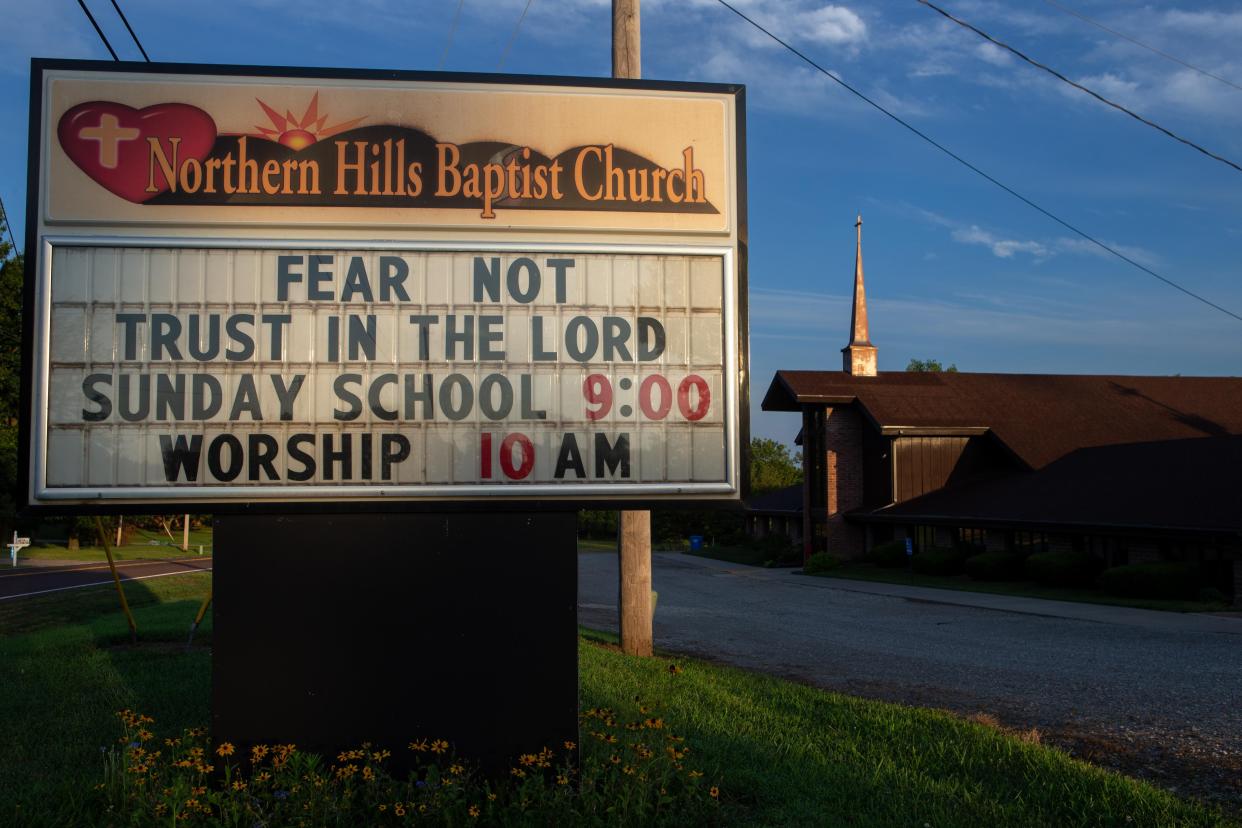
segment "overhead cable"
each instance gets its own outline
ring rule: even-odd
[[[1035,60],[965,21],[956,17],[927,0],[916,0],[960,26],[975,33],[987,41],[1013,54],[1032,66],[1050,74],[1065,83],[1089,95],[1107,105],[1191,148],[1242,173],[1242,166],[1185,138],[1116,102],[1109,99],[1087,87],[1068,78],[1064,75],[1048,66]]]
[[[1044,0],[1050,5],[1093,26],[1191,70],[1241,91],[1242,86],[1229,80],[1154,47],[1107,26],[1075,10],[1053,0]]]
[[[446,62],[452,46],[456,30],[458,26],[460,15],[464,4],[464,0],[458,0],[458,2],[453,16],[442,55],[438,65],[438,69],[443,69]]]
[[[902,126],[946,155],[1043,215],[1092,244],[1190,297],[1241,322],[1242,316],[1182,286],[1069,223],[997,179],[938,142],[911,124],[870,98],[752,19],[725,0],[716,1],[822,74],[849,92]]]
[[[497,71],[501,70],[515,42],[525,17],[534,0],[527,0],[522,12],[517,22],[509,40],[497,64]]]
[[[9,237],[12,248],[15,253],[18,252],[18,248],[16,244],[11,224],[9,220],[7,211],[5,208],[2,198],[0,198],[0,218],[2,218]]]
[[[115,61],[120,61],[118,56],[87,6],[83,0],[78,0],[79,5],[92,25],[113,59]]]
[[[146,62],[151,62],[149,57],[121,8],[117,0],[111,0],[113,6],[143,57]]]

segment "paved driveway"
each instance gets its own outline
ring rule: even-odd
[[[5,556],[0,567],[0,602],[95,586],[113,584],[110,568],[106,562],[23,560],[17,568],[11,568]],[[158,578],[211,570],[212,558],[208,556],[166,560],[133,560],[117,561],[116,566],[119,578],[124,581]]]
[[[1109,609],[1030,600],[1012,601],[949,591],[897,588],[734,565],[687,555],[656,553],[653,562],[654,587],[659,593],[655,625],[656,647],[768,672],[854,695],[996,716],[1006,727],[1038,728],[1044,738],[1100,763],[1153,779],[1171,788],[1219,800],[1232,809],[1242,808],[1242,619]],[[585,553],[579,556],[580,624],[615,631],[617,582],[615,554]]]

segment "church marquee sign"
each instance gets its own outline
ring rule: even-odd
[[[31,506],[121,508],[338,501],[737,499],[742,489],[746,356],[741,88],[553,79],[35,61],[33,75],[27,290],[25,459]]]

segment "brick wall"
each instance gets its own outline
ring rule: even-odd
[[[827,408],[823,433],[826,456],[827,481],[826,492],[827,521],[824,528],[828,552],[846,558],[861,557],[865,551],[865,532],[860,525],[846,523],[843,513],[862,507],[864,500],[863,462],[863,424],[861,416],[853,407]]]

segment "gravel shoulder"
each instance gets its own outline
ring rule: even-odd
[[[1133,611],[1095,618],[1058,616],[1060,602],[1026,603],[1019,609],[961,605],[961,593],[933,589],[909,595],[867,593],[840,582],[674,554],[653,555],[653,586],[659,593],[655,630],[657,647],[781,676],[849,694],[947,710],[1022,731],[1038,730],[1038,738],[1090,761],[1150,780],[1178,793],[1216,802],[1237,815],[1242,809],[1242,620]],[[616,558],[612,554],[579,555],[579,618],[585,626],[616,630]]]

